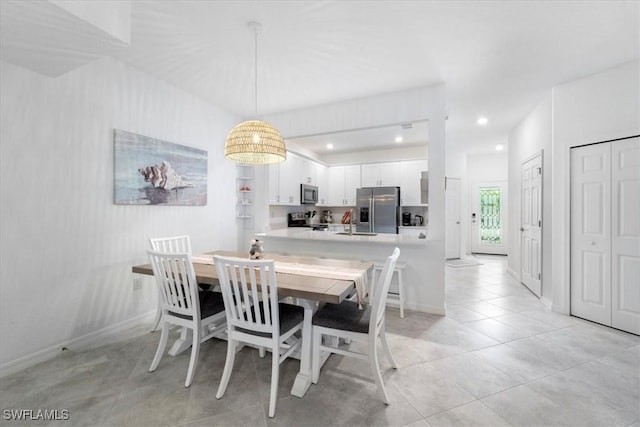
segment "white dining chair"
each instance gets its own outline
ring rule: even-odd
[[[400,252],[396,247],[391,256],[387,258],[377,283],[375,283],[370,297],[372,302],[363,309],[359,308],[357,302],[346,300],[339,304],[325,304],[314,316],[312,321],[313,331],[312,381],[315,385],[319,380],[321,353],[328,352],[361,359],[368,360],[377,386],[378,393],[385,404],[390,403],[380,372],[377,354],[377,343],[379,338],[385,353],[392,367],[397,370],[397,365],[391,353],[386,339],[385,328],[385,304],[393,272]],[[357,352],[350,349],[338,348],[336,338],[367,343],[366,352]],[[323,343],[323,337],[327,338]]]
[[[214,256],[216,268],[224,300],[227,323],[227,356],[221,381],[216,396],[217,400],[222,398],[227,388],[233,368],[237,347],[242,344],[246,344],[270,350],[272,354],[271,382],[269,408],[269,418],[275,415],[279,377],[279,365],[302,345],[302,339],[310,339],[310,331],[303,331],[304,308],[298,306],[278,302],[278,296],[274,260],[250,260],[230,257]],[[299,339],[293,334],[302,331],[302,335]]]
[[[224,302],[220,292],[199,292],[190,252],[170,253],[159,251],[147,250],[150,259],[160,298],[161,321],[161,335],[155,355],[149,370],[151,372],[155,371],[164,353],[167,343],[170,324],[176,325],[192,330],[191,356],[185,383],[185,387],[190,387],[194,377],[201,343],[224,332],[225,328]]]
[[[189,235],[180,235],[182,236],[177,236],[157,238],[150,238],[149,243],[152,250],[170,253],[192,253],[190,239]],[[158,304],[158,308],[154,322],[154,325],[151,331],[156,331],[159,326],[162,312],[161,307],[160,297],[159,295]]]

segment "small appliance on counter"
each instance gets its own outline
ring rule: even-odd
[[[403,212],[402,215],[402,225],[405,226],[410,226],[412,225],[411,218],[411,213],[409,212]]]
[[[288,227],[301,227],[312,228],[313,230],[317,230],[322,231],[329,227],[325,224],[318,224],[317,222],[313,223],[312,219],[315,215],[317,211],[310,211],[308,212],[294,212],[288,214]],[[311,225],[307,220],[312,221]]]
[[[294,212],[288,214],[288,227],[308,227],[306,216],[304,212]]]
[[[413,221],[413,225],[416,226],[422,226],[424,223],[424,219],[422,215],[415,215]]]
[[[330,210],[324,210],[323,213],[322,222],[327,223],[332,223],[333,221],[332,215]]]

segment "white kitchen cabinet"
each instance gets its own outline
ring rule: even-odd
[[[318,199],[317,206],[324,206],[328,205],[329,199],[329,171],[327,166],[317,163],[313,163],[316,171],[316,179],[318,190]]]
[[[300,205],[300,196],[301,172],[300,170],[302,162],[300,157],[291,153],[287,153],[287,159],[283,162],[269,165],[269,204],[274,205],[286,205],[295,206]]]
[[[421,186],[420,182],[422,172],[428,170],[428,160],[412,160],[410,161],[404,161],[400,162],[401,183],[401,205],[406,206],[418,206],[422,205],[421,200]]]
[[[329,168],[329,201],[326,205],[333,206],[356,206],[356,190],[361,187],[360,176],[360,165],[348,165],[346,166],[335,166]]]
[[[317,186],[318,185],[317,174],[317,167],[318,163],[308,159],[300,158],[299,177],[300,183]]]
[[[362,186],[365,187],[400,186],[401,184],[400,162],[387,162],[383,163],[362,164]]]

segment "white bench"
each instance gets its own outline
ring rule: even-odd
[[[404,319],[404,312],[405,298],[403,278],[402,272],[406,267],[406,263],[397,262],[393,273],[396,273],[398,277],[398,293],[396,294],[389,291],[387,298],[387,304],[399,306],[400,310],[400,317]],[[374,284],[376,283],[376,276],[378,271],[382,272],[384,266],[384,262],[374,262],[372,274],[372,278],[371,283]]]

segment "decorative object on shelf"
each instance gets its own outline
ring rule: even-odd
[[[262,242],[257,239],[252,239],[251,242],[251,247],[249,252],[250,254],[250,259],[254,259],[258,260],[263,258],[263,242]]]
[[[208,155],[206,151],[121,130],[114,129],[114,203],[126,205],[207,205],[207,181]]]
[[[262,164],[277,163],[286,160],[286,148],[284,140],[277,129],[270,124],[263,121],[255,120],[249,120],[241,123],[234,127],[227,137],[225,148],[225,157],[231,160],[247,164]],[[258,113],[258,85],[257,81],[258,59],[258,49],[257,44],[258,34],[261,29],[261,24],[252,20],[247,26],[254,30],[255,38],[255,117]]]

